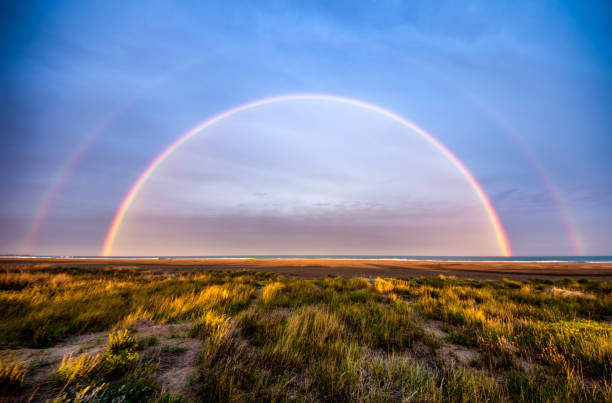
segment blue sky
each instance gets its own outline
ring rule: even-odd
[[[370,102],[410,119],[436,136],[467,166],[489,196],[507,232],[514,254],[575,254],[563,216],[573,225],[584,254],[612,254],[612,59],[611,6],[605,2],[499,2],[242,2],[234,5],[223,2],[40,2],[27,5],[17,2],[2,5],[0,52],[0,143],[0,253],[20,253],[44,197],[59,170],[92,133],[99,133],[60,189],[40,227],[31,252],[50,254],[97,254],[116,209],[131,186],[151,160],[182,133],[212,115],[246,102],[289,93],[317,93],[334,94]],[[442,254],[449,250],[446,244],[430,251]],[[346,148],[367,147],[346,140]],[[408,233],[423,230],[407,226]]]

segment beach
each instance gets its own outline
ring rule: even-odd
[[[436,277],[440,275],[483,280],[492,280],[505,278],[519,280],[533,278],[570,278],[574,279],[585,278],[607,280],[612,280],[612,262],[516,261],[441,261],[370,259],[327,259],[323,258],[311,259],[229,258],[177,259],[140,258],[0,258],[0,267],[29,267],[33,266],[95,268],[142,268],[157,272],[183,272],[192,270],[237,271],[250,271],[276,273],[302,279],[312,279],[330,276],[340,276],[348,278],[359,277],[373,278],[378,277],[410,278],[419,277]]]

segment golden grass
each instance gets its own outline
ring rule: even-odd
[[[285,286],[282,282],[274,282],[265,286],[264,286],[262,290],[261,301],[264,305],[269,305],[278,298]]]
[[[53,269],[51,273],[42,272],[4,274],[6,282],[0,284],[0,303],[3,307],[3,324],[0,328],[0,346],[25,345],[40,347],[51,345],[69,335],[104,330],[116,326],[129,324],[143,318],[164,322],[194,320],[210,309],[233,313],[246,307],[252,298],[257,280],[255,276],[249,277],[247,282],[233,282],[240,274],[227,275],[214,273],[188,275],[173,279],[130,271],[120,272],[102,270],[97,272],[84,272],[70,280]],[[18,290],[14,289],[15,280],[12,276],[14,274],[26,285]]]
[[[54,372],[52,376],[53,380],[63,385],[69,385],[85,379],[94,376],[95,372],[99,371],[103,360],[103,356],[100,352],[99,354],[93,355],[83,354],[77,357],[75,357],[71,354],[64,356],[60,364]]]
[[[20,389],[23,385],[24,380],[27,373],[27,367],[21,364],[17,363],[12,363],[4,362],[0,361],[0,392],[8,392]]]
[[[194,381],[194,396],[211,400],[236,401],[273,400],[344,401],[612,401],[612,327],[608,322],[612,312],[612,286],[609,282],[585,280],[474,281],[445,277],[433,279],[374,279],[329,277],[316,280],[294,280],[262,273],[189,272],[168,276],[131,269],[113,270],[40,267],[3,272],[0,276],[0,344],[6,347],[50,346],[69,336],[96,331],[111,331],[107,348],[97,355],[66,356],[55,370],[52,377],[61,388],[61,399],[135,400],[176,399],[158,390],[153,376],[159,365],[124,328],[137,325],[143,319],[160,323],[192,320],[192,336],[202,339],[203,349],[199,362],[200,374]],[[444,345],[472,350],[477,358],[468,365],[442,360],[438,350]],[[0,366],[4,385],[20,385],[27,379],[24,367]],[[438,320],[447,336],[438,339],[426,331],[426,321]]]

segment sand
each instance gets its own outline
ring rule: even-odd
[[[298,278],[317,278],[333,275],[348,277],[396,277],[400,278],[419,277],[435,277],[439,275],[454,276],[461,278],[486,279],[497,279],[506,278],[519,280],[529,278],[584,278],[612,280],[612,263],[560,262],[484,262],[377,260],[297,259],[186,259],[84,259],[60,258],[0,258],[0,268],[9,267],[32,267],[30,266],[97,268],[105,267],[142,268],[170,273],[192,270],[207,270],[230,271],[247,270],[278,273]]]

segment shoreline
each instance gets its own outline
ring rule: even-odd
[[[502,257],[498,258],[484,257],[459,257],[439,258],[383,257],[357,256],[353,257],[335,256],[269,256],[265,255],[259,256],[219,256],[185,257],[145,256],[141,257],[121,256],[104,257],[90,256],[33,256],[5,255],[0,257],[0,262],[8,260],[54,260],[107,261],[127,260],[132,261],[147,261],[151,260],[160,261],[198,261],[221,260],[313,260],[350,261],[388,261],[411,262],[470,263],[578,263],[601,264],[612,264],[612,257],[602,256],[609,260],[581,260],[577,257],[573,259],[535,259],[528,257],[523,258],[519,257],[509,258]]]

